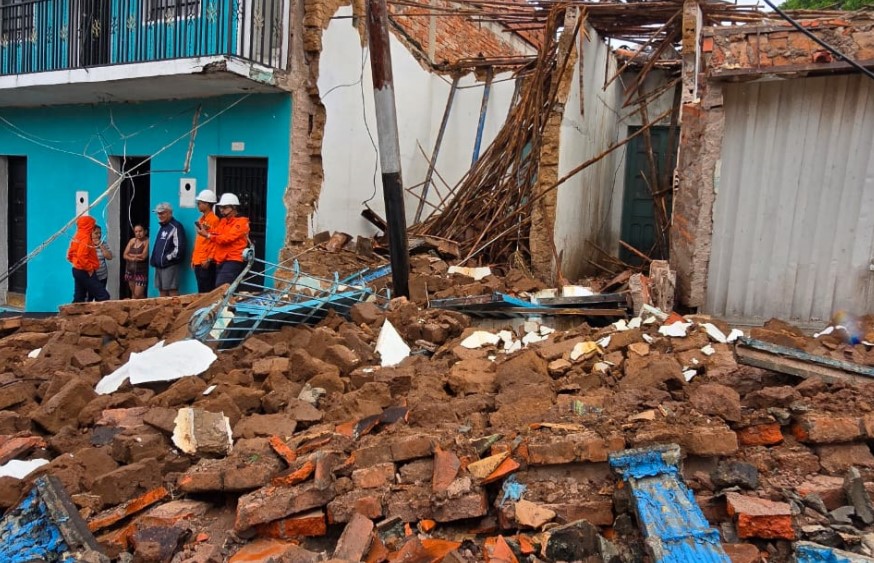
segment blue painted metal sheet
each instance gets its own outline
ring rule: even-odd
[[[9,510],[0,521],[0,561],[7,563],[23,563],[37,561],[75,563],[87,552],[100,553],[97,543],[58,480],[52,476],[42,476],[36,480],[32,489],[17,505]]]
[[[795,561],[798,563],[874,563],[874,559],[857,554],[843,551],[809,542],[797,542],[795,545]]]
[[[630,488],[633,499],[636,516],[645,538],[648,551],[656,563],[731,563],[722,547],[718,532],[710,526],[697,504],[691,491],[683,483],[679,468],[680,452],[679,446],[669,445],[649,448],[628,450],[609,456],[610,467],[621,476]]]

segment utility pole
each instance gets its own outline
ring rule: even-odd
[[[400,160],[399,142],[392,69],[386,0],[367,0],[367,27],[373,83],[384,200],[386,211],[394,295],[409,297],[409,259],[403,187]]]

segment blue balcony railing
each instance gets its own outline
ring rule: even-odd
[[[0,76],[218,55],[234,56],[273,68],[285,68],[288,44],[288,0],[0,0]]]

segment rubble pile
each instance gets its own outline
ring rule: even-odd
[[[685,479],[711,525],[718,529],[733,561],[787,560],[792,540],[807,540],[860,553],[872,554],[874,514],[868,494],[874,486],[874,459],[867,443],[874,438],[874,387],[796,378],[736,364],[731,342],[738,333],[716,320],[644,310],[641,317],[596,329],[583,324],[563,332],[529,322],[490,332],[472,326],[464,314],[421,308],[403,299],[393,300],[386,312],[367,302],[355,306],[350,321],[331,315],[315,328],[299,326],[251,336],[237,349],[223,352],[202,375],[133,386],[128,382],[112,394],[98,395],[94,387],[101,378],[165,337],[181,338],[189,315],[203,303],[189,297],[74,305],[49,320],[23,319],[21,329],[0,341],[3,366],[0,399],[0,475],[10,462],[44,464],[23,477],[0,476],[0,507],[12,508],[39,474],[57,476],[108,556],[146,561],[398,561],[641,560],[644,548],[627,493],[606,464],[610,452],[673,442],[683,448]],[[815,339],[774,320],[750,336],[872,364],[867,340],[855,344],[839,329]],[[383,366],[375,345],[388,319],[413,352],[396,366]]]

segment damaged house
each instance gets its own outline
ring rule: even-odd
[[[5,229],[0,232],[0,270],[18,265],[0,288],[0,303],[30,311],[54,311],[73,296],[65,255],[71,231],[62,228],[89,205],[117,258],[110,262],[110,294],[125,297],[120,255],[137,223],[156,230],[158,221],[151,211],[161,201],[171,202],[191,241],[197,216],[194,197],[201,189],[237,193],[252,224],[252,237],[258,258],[276,261],[282,249],[311,235],[314,228],[340,228],[346,217],[336,212],[352,201],[358,208],[373,190],[373,150],[365,128],[375,129],[360,5],[354,9],[332,2],[296,3],[287,0],[217,1],[114,0],[17,0],[0,5],[0,188]],[[531,43],[496,24],[476,25],[462,21],[398,17],[391,44],[398,63],[397,90],[404,103],[399,119],[410,126],[403,132],[405,165],[412,174],[425,175],[416,143],[431,147],[438,132],[442,110],[451,80],[434,74],[435,68],[484,55],[514,58],[536,52]],[[459,95],[453,118],[465,127],[449,124],[444,138],[467,156],[465,166],[443,172],[462,175],[473,151],[476,122],[483,106],[489,109],[480,142],[487,146],[509,106],[513,82],[495,84],[485,106],[482,101],[485,79],[476,85],[472,65],[455,69],[465,93]],[[194,275],[185,270],[180,290],[194,291]],[[440,47],[451,33],[453,48]]]

